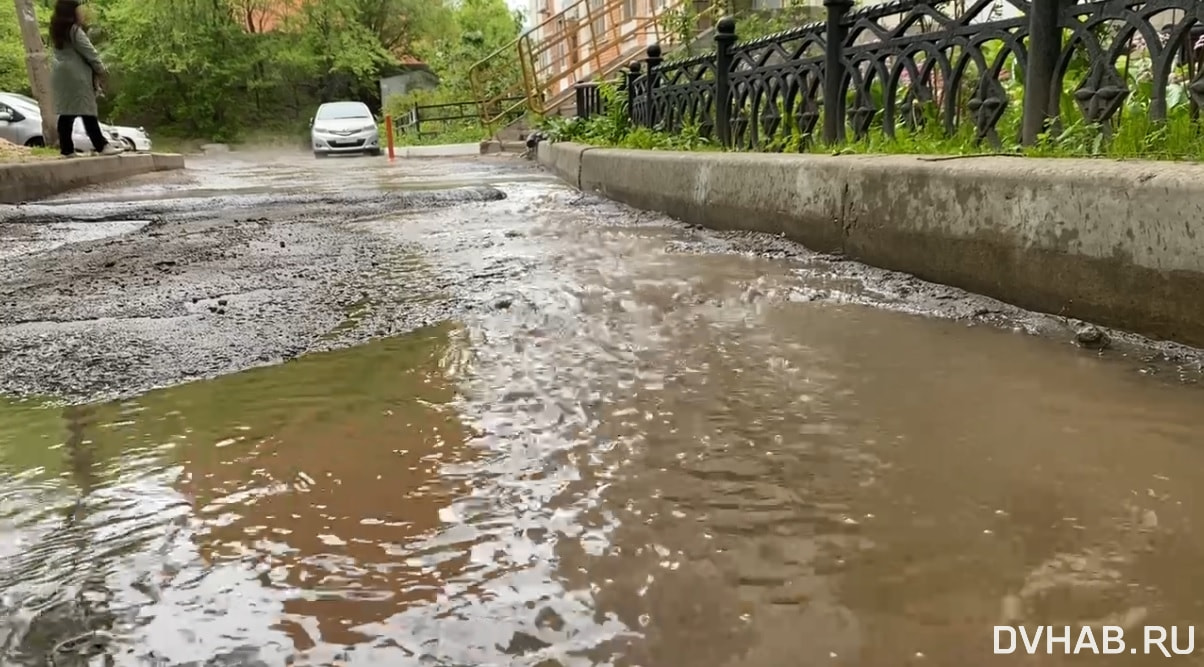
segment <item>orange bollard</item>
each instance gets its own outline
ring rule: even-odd
[[[385,122],[386,126],[387,144],[388,157],[391,162],[395,159],[394,148],[394,135],[392,117],[386,114]]]

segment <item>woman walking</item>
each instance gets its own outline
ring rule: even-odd
[[[54,50],[54,60],[52,74],[52,86],[61,153],[67,158],[77,155],[72,137],[75,119],[80,118],[95,151],[103,155],[114,155],[122,150],[108,142],[100,129],[97,106],[98,83],[106,70],[88,36],[81,16],[79,0],[57,0],[50,23],[50,37]]]

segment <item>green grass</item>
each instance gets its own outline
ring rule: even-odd
[[[477,123],[448,127],[443,127],[433,133],[420,136],[411,132],[407,133],[395,132],[394,146],[421,146],[480,142],[490,137],[489,131]],[[382,127],[382,145],[385,140]],[[432,122],[428,127],[432,126],[439,127]]]
[[[234,150],[308,147],[309,128],[305,127],[298,129],[275,129],[243,134],[238,139],[227,143]],[[477,125],[454,128],[419,138],[412,134],[396,134],[394,141],[395,146],[416,146],[479,142],[489,137],[489,132]],[[199,153],[202,145],[209,143],[221,143],[209,139],[172,134],[170,130],[162,134],[152,134],[155,152],[184,153]],[[382,149],[387,145],[384,124],[379,129]]]
[[[305,122],[290,122],[262,125],[251,131],[241,131],[230,137],[213,137],[199,136],[182,127],[164,126],[147,128],[156,152],[177,153],[188,154],[201,152],[200,147],[206,144],[215,143],[226,144],[233,149],[296,148],[308,147],[309,127]]]
[[[1168,96],[1167,120],[1158,123],[1149,119],[1150,98],[1148,87],[1137,86],[1113,121],[1103,128],[1083,121],[1067,124],[1057,123],[1032,146],[1021,146],[1019,139],[1022,116],[1022,88],[1012,85],[1006,110],[996,126],[997,137],[979,139],[969,116],[959,117],[950,133],[933,103],[919,109],[919,117],[913,125],[897,124],[889,135],[880,115],[863,138],[850,137],[834,145],[800,133],[795,127],[788,125],[789,131],[780,130],[768,141],[760,140],[752,147],[747,140],[737,149],[769,152],[827,154],[901,154],[951,156],[1001,154],[1051,158],[1090,157],[1095,158],[1204,161],[1204,124],[1193,117],[1185,92]],[[634,126],[627,115],[625,95],[604,84],[600,89],[609,112],[586,120],[575,118],[548,118],[540,123],[550,141],[571,141],[599,146],[660,150],[724,150],[713,138],[702,135],[697,126],[687,123],[674,133]],[[1061,102],[1063,117],[1078,117],[1071,92],[1064,92]],[[750,108],[741,111],[752,116]]]
[[[57,158],[59,154],[57,149],[53,148],[28,148],[12,146],[11,144],[5,144],[0,150],[0,164],[8,164],[38,161]]]
[[[787,135],[780,133],[770,141],[762,141],[754,150],[786,153],[888,155],[892,154],[958,156],[1002,154],[1049,158],[1090,158],[1204,161],[1204,124],[1191,118],[1190,113],[1186,109],[1172,112],[1164,123],[1152,122],[1145,113],[1133,113],[1105,129],[1084,122],[1051,128],[1033,146],[1022,146],[1019,141],[1019,113],[1000,122],[998,131],[999,145],[987,140],[979,141],[971,124],[964,121],[949,135],[935,118],[915,128],[900,126],[889,137],[879,123],[862,139],[848,138],[834,146],[794,132]],[[659,150],[723,150],[716,142],[700,135],[696,127],[687,125],[680,132],[670,133],[622,124],[610,116],[588,119],[551,119],[542,125],[552,141],[571,141],[599,146]],[[747,146],[728,150],[750,150]]]

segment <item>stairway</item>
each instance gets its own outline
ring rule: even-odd
[[[512,42],[474,65],[469,72],[483,125],[494,129],[506,127],[527,112],[542,116],[575,112],[574,85],[579,82],[615,77],[619,70],[645,57],[647,46],[658,43],[667,57],[686,43],[698,43],[699,35],[708,33],[719,18],[719,3],[712,0],[577,0],[561,11],[544,20]]]

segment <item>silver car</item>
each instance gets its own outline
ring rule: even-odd
[[[311,143],[313,152],[316,157],[323,157],[333,154],[363,154],[380,155],[381,151],[377,121],[367,106],[359,102],[344,101],[324,103],[320,106],[311,122]]]
[[[32,147],[45,146],[45,140],[42,133],[42,118],[39,106],[35,100],[26,96],[12,93],[0,93],[0,137],[14,144]],[[91,141],[84,130],[82,120],[77,118],[73,127],[72,138],[75,145],[82,150],[91,147]],[[113,128],[102,123],[101,130],[117,146],[123,146],[121,138]]]

